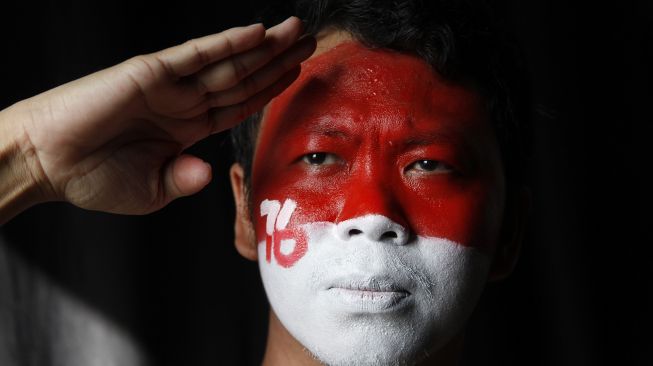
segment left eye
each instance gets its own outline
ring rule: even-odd
[[[337,162],[337,157],[333,154],[321,152],[317,152],[313,153],[310,153],[303,156],[302,159],[304,162],[310,165],[323,165],[332,164]]]
[[[447,165],[439,161],[435,160],[429,160],[425,159],[423,160],[419,160],[412,163],[406,169],[407,171],[412,170],[429,173],[434,172],[450,172],[452,169]]]

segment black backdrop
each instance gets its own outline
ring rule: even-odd
[[[651,285],[649,248],[653,243],[650,226],[644,215],[650,206],[649,158],[651,111],[651,67],[653,59],[653,2],[620,1],[618,6],[566,0],[496,1],[520,40],[528,58],[538,111],[535,117],[533,173],[535,206],[522,257],[512,277],[487,289],[469,327],[466,357],[468,364],[497,365],[562,365],[643,364],[650,351],[650,295]],[[62,203],[45,204],[28,210],[0,229],[10,247],[61,285],[135,335],[157,365],[236,365],[260,363],[266,331],[267,307],[255,264],[238,257],[232,244],[233,205],[226,172],[231,160],[227,136],[220,133],[189,149],[213,164],[215,180],[200,194],[174,202],[158,213],[138,217],[86,212]],[[197,37],[249,22],[260,10],[261,1],[243,0],[235,3],[189,1],[167,4],[162,1],[66,1],[2,3],[0,26],[0,108],[60,84],[143,53],[157,50]]]

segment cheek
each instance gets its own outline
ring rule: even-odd
[[[296,228],[303,224],[319,222],[335,222],[338,214],[341,210],[343,206],[344,200],[341,196],[332,194],[298,189],[285,188],[277,190],[267,190],[256,196],[254,202],[259,202],[259,206],[253,208],[256,215],[256,226],[255,228],[259,242],[265,240],[266,235],[270,235],[270,230],[266,230],[266,226],[270,226],[269,221],[274,219],[269,217],[266,213],[260,211],[260,203],[267,200],[271,200],[279,202],[280,207],[288,200],[292,201],[296,206],[288,220],[287,228]]]
[[[343,195],[344,189],[347,184],[337,177],[316,177],[308,175],[299,169],[280,169],[276,171],[269,170],[265,175],[259,174],[257,180],[253,182],[252,202],[257,205],[266,200],[275,200],[281,203],[288,199],[294,201],[296,206],[288,222],[288,227],[296,227],[303,224],[318,222],[335,222],[338,214],[342,209],[345,199]],[[265,229],[268,218],[258,214],[259,206],[254,207],[257,238],[260,242],[265,239],[266,233]]]
[[[300,179],[298,184],[292,184],[292,179],[271,182],[253,192],[254,202],[259,204],[254,208],[257,242],[265,245],[265,262],[270,263],[275,263],[284,268],[294,267],[295,263],[302,259],[309,249],[308,236],[301,225],[318,222],[335,222],[337,214],[342,208],[343,199],[311,185],[307,185],[305,180]]]
[[[481,185],[480,187],[469,188],[461,192],[445,194],[432,192],[433,196],[425,199],[413,193],[404,194],[405,210],[407,218],[414,233],[421,236],[445,238],[466,247],[473,247],[489,253],[495,248],[500,223],[501,213],[497,208],[496,198],[491,195],[489,190]]]

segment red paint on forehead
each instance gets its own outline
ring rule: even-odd
[[[364,214],[382,214],[403,225],[415,235],[444,237],[464,245],[490,250],[494,247],[502,217],[504,194],[504,182],[497,144],[481,98],[471,89],[445,81],[427,64],[418,58],[390,51],[369,49],[356,42],[346,42],[305,62],[298,80],[269,104],[264,117],[255,154],[252,178],[252,196],[256,210],[263,199],[294,199],[298,206],[290,220],[290,227],[316,221],[339,222]],[[424,159],[441,161],[454,168],[454,172],[441,174],[416,174],[410,168],[415,161]],[[304,154],[323,151],[338,157],[335,163],[316,167],[302,162]],[[255,229],[260,241],[265,239],[265,217],[258,217]]]

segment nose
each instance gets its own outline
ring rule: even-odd
[[[336,232],[339,238],[346,241],[353,239],[358,236],[364,237],[371,241],[380,242],[397,245],[405,245],[409,239],[409,233],[403,226],[382,215],[370,214],[346,220],[341,222],[336,225]]]
[[[362,236],[372,241],[403,245],[408,242],[410,232],[406,223],[403,207],[393,184],[394,169],[383,162],[387,160],[379,156],[376,151],[368,151],[363,149],[365,153],[353,169],[348,184],[343,191],[344,203],[335,221],[337,234],[342,240],[350,240],[357,236]]]

